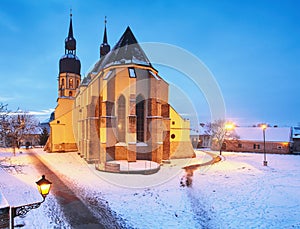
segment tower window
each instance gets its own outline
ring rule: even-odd
[[[132,78],[136,78],[136,76],[135,69],[133,68],[128,68],[129,73],[129,77]]]
[[[73,88],[73,79],[71,79],[73,78],[69,79],[69,88]]]
[[[80,87],[79,86],[79,80],[77,80],[76,83],[76,88]]]
[[[173,139],[175,139],[176,135],[175,137],[175,134],[172,134],[171,137]]]
[[[62,79],[61,82],[61,86],[64,87],[64,79]]]
[[[69,96],[72,96],[72,91],[69,91]]]

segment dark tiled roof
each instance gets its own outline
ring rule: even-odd
[[[89,74],[101,71],[103,69],[112,65],[127,64],[133,63],[136,64],[144,65],[152,67],[152,66],[149,60],[144,52],[138,43],[129,26],[128,26],[126,30],[117,43],[110,52],[99,60],[95,65],[93,69]]]

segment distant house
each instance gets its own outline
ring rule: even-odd
[[[235,139],[225,139],[222,147],[224,151],[247,152],[264,152],[264,145],[263,130],[259,127],[236,127],[235,131],[237,138]],[[292,141],[291,128],[283,127],[285,128],[275,127],[268,127],[265,131],[265,147],[266,153],[281,153],[285,154],[291,152]]]
[[[293,146],[292,149],[293,147],[293,152],[300,152],[300,127],[294,127],[293,126],[292,131]]]
[[[190,137],[193,148],[210,148],[211,146],[211,137],[210,135],[200,131],[191,131],[190,133]]]
[[[200,144],[199,131],[197,130],[191,130],[190,133],[190,138],[193,148],[200,148]]]

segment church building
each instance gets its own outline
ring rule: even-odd
[[[106,19],[104,31],[103,42],[100,46],[100,58],[91,71],[81,81],[80,66],[80,61],[76,55],[76,41],[73,35],[72,16],[71,14],[68,36],[65,41],[65,54],[59,61],[58,93],[57,106],[55,110],[55,119],[50,123],[51,131],[46,150],[50,152],[64,152],[75,151],[88,162],[96,162],[100,170],[105,170],[105,164],[110,161],[125,160],[132,162],[139,160],[147,160],[159,163],[174,158],[190,158],[195,156],[189,137],[190,127],[189,121],[182,118],[169,103],[169,85],[158,73],[158,71],[154,68],[129,27],[125,31],[115,46],[111,49],[107,38]]]

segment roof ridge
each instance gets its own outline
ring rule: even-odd
[[[149,60],[145,53],[139,44],[132,31],[129,26],[128,26],[116,44],[109,53],[108,53],[104,56],[100,60],[95,66],[94,71],[96,70],[98,72],[102,69],[109,66],[113,65],[124,64],[128,64],[130,63],[144,65],[152,67],[152,65]]]

